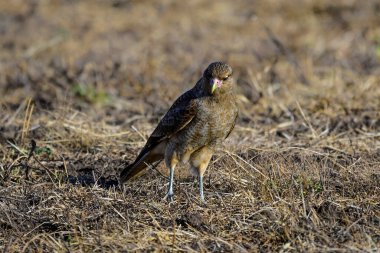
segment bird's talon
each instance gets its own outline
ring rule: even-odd
[[[200,203],[199,206],[203,207],[207,207],[207,203],[204,199],[200,199]]]
[[[164,198],[163,199],[163,200],[167,200],[169,202],[173,202],[174,198],[174,194],[168,194],[170,193],[166,194]]]

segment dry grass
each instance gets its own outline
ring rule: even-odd
[[[117,1],[31,1],[26,4],[19,1],[4,1],[0,3],[0,146],[0,249],[4,252],[183,251],[284,252],[376,252],[380,250],[380,34],[379,4],[375,1],[238,1]],[[215,156],[206,174],[205,187],[206,205],[199,204],[197,185],[185,167],[177,170],[175,187],[176,199],[171,205],[162,200],[167,190],[166,169],[151,170],[123,190],[118,186],[117,175],[127,162],[131,161],[161,116],[175,98],[195,82],[209,62],[222,59],[234,66],[238,88],[240,108],[239,122],[233,134]],[[36,140],[37,147],[30,146],[31,140]]]

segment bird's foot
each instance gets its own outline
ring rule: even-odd
[[[200,205],[205,207],[206,205],[207,207],[207,203],[204,198],[201,197],[200,200]]]
[[[174,198],[174,194],[172,193],[167,193],[163,199],[163,200],[167,200],[169,202],[173,202]]]

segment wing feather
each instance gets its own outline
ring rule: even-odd
[[[236,111],[235,118],[231,127],[227,135],[226,135],[225,139],[227,139],[235,127],[238,115],[238,111],[237,113]]]
[[[136,159],[136,162],[156,146],[163,141],[169,138],[176,133],[185,127],[189,124],[196,114],[197,110],[196,95],[194,90],[189,90],[179,97],[173,104],[168,111],[163,117],[153,132],[148,139],[147,142]]]

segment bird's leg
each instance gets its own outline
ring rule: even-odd
[[[203,175],[199,175],[199,184],[200,198],[202,202],[205,202],[203,190]]]
[[[169,186],[168,195],[167,193],[168,199],[169,201],[173,201],[174,193],[173,189],[174,173],[174,166],[171,166],[170,169]]]
[[[174,173],[175,165],[171,165],[173,166],[169,166],[170,170],[169,181],[169,188],[167,193],[165,197],[164,196],[164,200],[168,200],[169,202],[173,201],[174,193],[173,187],[174,177]]]
[[[190,159],[191,169],[192,167],[192,172],[198,176],[199,184],[200,199],[202,203],[205,203],[205,201],[203,189],[203,176],[208,166],[209,162],[211,159],[214,150],[206,146],[202,148],[201,148],[191,155]]]

